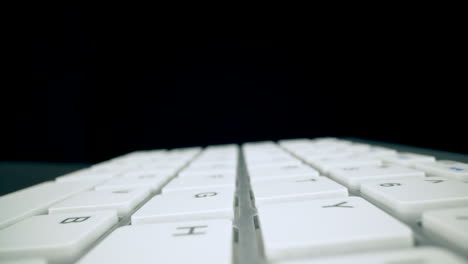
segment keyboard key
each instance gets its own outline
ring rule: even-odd
[[[319,199],[341,197],[348,197],[348,192],[346,188],[324,177],[312,177],[302,176],[298,177],[290,178],[258,184],[252,185],[255,198],[255,204],[257,207],[265,204],[281,202],[300,201],[310,199]]]
[[[380,158],[382,157],[389,156],[393,156],[397,155],[397,151],[388,148],[378,147],[372,146],[366,151],[361,154],[366,154],[371,156]]]
[[[461,208],[457,208],[428,211],[424,212],[422,216],[422,222],[423,230],[434,237],[437,240],[447,241],[464,252],[468,252],[468,207],[463,207]]]
[[[140,169],[142,170],[130,171],[125,172],[120,175],[122,178],[147,179],[161,178],[162,179],[170,179],[170,178],[175,176],[175,171],[174,169],[168,170],[154,170]]]
[[[160,263],[169,264],[192,263],[215,264],[227,264],[232,263],[233,254],[232,253],[232,225],[230,221],[222,220],[204,220],[206,221],[169,223],[134,226],[128,226],[120,228],[112,233],[78,262],[80,264],[99,264],[103,263],[122,264],[134,263],[143,264],[149,264]]]
[[[263,181],[267,181],[291,177],[296,176],[304,176],[317,177],[319,176],[319,172],[309,166],[302,164],[297,165],[286,165],[272,166],[268,168],[249,170],[248,173],[250,177],[251,182]]]
[[[328,173],[330,169],[337,168],[349,167],[353,167],[360,166],[358,167],[371,166],[378,166],[382,165],[382,161],[379,159],[368,157],[356,155],[344,157],[338,158],[324,158],[312,159],[308,158],[306,161],[314,167],[318,169],[324,173]]]
[[[267,259],[274,262],[283,259],[299,257],[313,257],[353,253],[372,250],[385,250],[407,248],[413,245],[412,231],[406,226],[363,199],[356,197],[349,197],[336,199],[313,200],[298,202],[271,204],[260,207],[258,213],[263,240],[264,249]]]
[[[150,195],[149,189],[143,188],[141,189],[126,189],[111,191],[112,190],[93,191],[89,191],[78,194],[54,205],[49,210],[49,214],[64,213],[73,213],[108,210],[115,210],[119,217],[128,216],[131,212],[134,209],[145,199]]]
[[[434,162],[416,163],[413,167],[425,171],[428,175],[433,176],[439,176],[464,181],[468,181],[468,164],[454,161],[443,160],[441,161]]]
[[[57,182],[78,181],[100,180],[103,181],[119,176],[122,173],[118,172],[104,173],[94,172],[88,169],[83,169],[76,172],[74,172],[58,177],[55,179]]]
[[[281,159],[276,162],[267,161],[269,162],[247,161],[247,167],[249,171],[267,169],[273,167],[277,167],[282,166],[280,167],[293,166],[304,166],[303,162],[297,159],[289,158],[285,159]]]
[[[420,220],[421,214],[425,210],[447,208],[465,206],[468,204],[468,183],[465,183],[440,177],[413,178],[406,178],[377,181],[370,183],[365,183],[361,185],[361,194],[367,199],[387,210],[393,215],[408,223],[413,224]]]
[[[433,247],[423,247],[419,248],[407,249],[395,251],[376,252],[361,254],[357,254],[341,256],[337,257],[312,259],[306,260],[301,260],[278,262],[278,264],[440,264],[444,263],[449,264],[467,264],[464,260],[458,256],[446,250]]]
[[[234,211],[234,190],[231,188],[207,188],[188,191],[172,192],[155,196],[136,212],[132,217],[132,224],[141,224],[180,221],[204,219],[223,218],[233,219]]]
[[[173,180],[162,189],[163,193],[166,193],[176,191],[183,191],[199,189],[210,188],[231,188],[235,189],[236,185],[236,175],[232,173],[207,173],[203,174],[191,175],[180,176]]]
[[[424,162],[432,162],[436,159],[432,156],[418,154],[412,153],[399,153],[395,156],[390,156],[382,157],[382,158],[386,164],[394,164],[404,166],[411,166],[417,163]]]
[[[382,165],[380,166],[367,166],[361,167],[357,166],[353,167],[336,168],[329,171],[329,176],[333,179],[349,188],[351,191],[356,193],[359,192],[360,186],[363,183],[375,180],[388,179],[397,179],[403,177],[419,177],[421,178],[425,176],[424,172],[404,167],[392,165]]]
[[[231,155],[225,154],[216,154],[211,155],[208,155],[200,156],[194,161],[190,164],[191,166],[196,167],[200,167],[207,166],[213,164],[219,164],[234,165],[234,167],[237,163],[237,154],[229,154]]]
[[[117,223],[117,215],[113,212],[101,212],[103,213],[69,214],[65,214],[34,216],[6,228],[0,231],[0,256],[5,258],[34,257],[42,257],[53,263],[72,262],[78,257],[97,239]]]
[[[324,150],[320,149],[310,149],[312,150],[297,151],[296,154],[303,159],[307,161],[313,161],[321,159],[334,158],[344,158],[356,154],[356,153],[347,149],[328,149]]]
[[[168,181],[167,177],[160,177],[162,176],[147,174],[149,175],[145,175],[137,177],[121,177],[112,179],[100,185],[96,186],[95,190],[111,190],[116,191],[124,189],[142,188],[146,188],[154,192],[159,191]]]
[[[195,162],[195,163],[190,164],[186,169],[186,170],[199,171],[197,170],[206,171],[219,170],[226,171],[230,171],[235,172],[238,165],[234,162],[222,162],[204,163],[200,163],[200,164]]]
[[[93,181],[63,182],[46,182],[12,193],[0,197],[0,229],[6,227],[30,216],[48,213],[47,209],[52,205],[71,196],[89,189],[102,182],[102,180]]]

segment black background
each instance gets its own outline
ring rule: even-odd
[[[416,20],[411,23],[396,23],[400,18],[394,18],[378,23],[372,19],[342,21],[335,24],[333,19],[308,19],[314,14],[283,17],[279,14],[251,19],[240,16],[225,18],[222,12],[216,17],[195,16],[188,19],[164,14],[165,10],[148,10],[141,8],[100,9],[43,7],[39,10],[30,10],[8,22],[5,54],[8,58],[1,98],[2,126],[1,133],[0,160],[23,161],[80,162],[94,163],[137,149],[166,148],[300,137],[337,136],[351,136],[464,153],[468,153],[466,119],[466,61],[463,56],[463,35],[439,21]]]

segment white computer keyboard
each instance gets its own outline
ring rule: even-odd
[[[394,149],[333,138],[320,138],[247,143],[242,146],[227,145],[167,150],[138,151],[59,177],[54,182],[46,182],[0,197],[0,263],[78,263],[82,264],[119,263],[201,263],[205,264],[292,263],[336,263],[422,264],[435,263],[449,264],[468,263],[468,164],[458,161],[444,161],[435,156],[401,152]]]

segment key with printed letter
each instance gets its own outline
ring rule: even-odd
[[[100,212],[98,213],[87,213],[65,214],[33,216],[4,229],[0,230],[0,258],[38,257],[43,257],[53,263],[71,262],[81,255],[86,248],[113,226],[117,223],[117,215],[113,212]]]
[[[155,196],[144,205],[137,212],[132,215],[132,224],[142,224],[166,222],[205,219],[222,218],[233,219],[234,213],[234,190],[231,188],[208,188],[186,191],[170,192]]]
[[[290,258],[313,257],[353,253],[372,250],[386,250],[412,247],[413,243],[413,238],[411,229],[363,199],[356,197],[305,201],[264,205],[258,209],[258,214],[263,241],[265,255],[269,261],[275,261]]]
[[[464,181],[468,181],[468,164],[466,163],[450,161],[446,160],[434,162],[417,163],[413,166],[417,169],[424,171],[431,176],[439,176]]]
[[[184,174],[184,176],[180,176],[173,180],[162,189],[163,193],[166,193],[176,191],[182,191],[198,189],[211,188],[231,188],[235,189],[236,185],[236,175],[233,173],[206,173],[204,174],[193,174],[195,175]]]
[[[249,169],[248,174],[249,172],[250,180],[251,182],[255,182],[275,180],[297,176],[310,176],[314,177],[319,175],[318,171],[314,169],[309,166],[302,164],[297,164],[295,165],[271,165],[271,166],[259,169]]]
[[[47,212],[48,207],[55,203],[65,199],[73,195],[92,188],[96,185],[102,182],[102,180],[97,180],[93,181],[63,182],[46,182],[9,194],[0,197],[0,229],[15,223],[30,216],[42,214]]]
[[[115,210],[120,218],[126,216],[141,202],[150,195],[149,189],[144,188],[138,189],[107,190],[97,191],[87,191],[76,195],[54,205],[49,210],[49,214],[66,213],[71,213],[95,211],[110,210]]]
[[[206,220],[204,221],[168,223],[122,227],[115,231],[79,261],[78,264],[99,264],[103,263],[122,264],[134,263],[145,264],[163,263],[168,264],[193,263],[214,264],[228,264],[233,262],[232,245],[233,241],[232,232],[232,225],[230,221],[224,220]]]
[[[391,165],[382,165],[380,166],[367,166],[361,167],[357,166],[353,167],[348,167],[331,169],[329,173],[330,178],[331,178],[351,189],[350,191],[357,193],[360,189],[361,184],[369,181],[385,179],[387,180],[394,179],[410,177],[417,177],[421,178],[425,176],[424,172],[412,169],[406,167]]]
[[[464,206],[468,205],[468,183],[466,183],[440,177],[427,177],[423,178],[409,178],[377,181],[370,183],[365,183],[361,185],[361,193],[364,197],[400,219],[410,224],[416,224],[420,219],[422,212],[427,210],[449,208]]]
[[[293,177],[275,181],[263,182],[257,183],[252,186],[255,198],[255,204],[257,207],[264,204],[280,202],[297,201],[312,199],[320,199],[340,197],[347,197],[348,193],[347,189],[341,185],[325,177],[313,177],[301,176],[299,177]]]
[[[382,157],[385,163],[389,164],[393,164],[405,166],[412,166],[417,163],[424,162],[434,162],[435,158],[432,156],[423,155],[419,154],[411,153],[398,153],[398,154],[394,156]]]

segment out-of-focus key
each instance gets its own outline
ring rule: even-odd
[[[303,162],[299,160],[290,158],[288,158],[288,159],[281,162],[257,162],[247,161],[247,167],[249,171],[267,169],[273,167],[299,166],[303,166]]]
[[[327,198],[344,197],[348,196],[348,192],[346,188],[325,177],[312,177],[302,176],[300,177],[288,178],[276,181],[272,181],[265,183],[252,185],[255,198],[255,205],[258,207],[264,204],[284,202],[298,201],[312,199],[322,199]]]
[[[365,183],[361,185],[361,194],[367,199],[385,209],[395,216],[406,222],[413,224],[420,220],[421,212],[432,209],[450,208],[464,206],[468,205],[468,183],[465,183],[440,177],[434,177],[416,178],[412,177],[397,179],[376,181],[371,183]]]
[[[406,226],[363,199],[356,197],[348,197],[346,198],[302,201],[302,202],[270,204],[259,208],[258,213],[263,240],[265,254],[268,260],[275,261],[290,258],[327,256],[328,255],[336,255],[374,250],[387,250],[412,247],[413,243],[412,231]]]
[[[46,213],[48,208],[55,203],[65,199],[75,194],[92,188],[96,185],[102,182],[102,180],[95,181],[62,182],[47,182],[40,184],[0,197],[0,229],[6,227],[30,216],[42,214]]]
[[[414,168],[419,169],[425,171],[428,175],[433,176],[438,176],[450,178],[463,181],[468,181],[468,164],[454,161],[442,160],[443,161],[418,163],[414,164]]]
[[[49,214],[64,213],[74,213],[95,211],[110,210],[116,211],[119,217],[123,217],[127,215],[146,198],[151,194],[147,188],[139,189],[127,189],[117,190],[87,191],[66,199],[52,206],[49,210]]]
[[[295,176],[306,176],[317,177],[319,176],[319,172],[309,166],[302,164],[297,165],[288,165],[272,166],[267,168],[257,169],[253,169],[248,171],[250,178],[250,182],[265,181],[292,177]]]
[[[78,262],[80,264],[99,264],[103,263],[124,264],[132,263],[147,264],[162,263],[169,264],[192,263],[217,264],[228,264],[232,263],[232,245],[233,241],[232,234],[232,225],[230,221],[222,220],[207,220],[203,221],[169,223],[134,226],[128,226],[117,229]]]
[[[438,240],[447,241],[463,252],[468,252],[468,207],[463,207],[459,208],[443,209],[441,210],[427,211],[422,214],[422,222],[423,230]]]
[[[450,264],[467,264],[464,260],[458,256],[444,249],[432,247],[423,247],[421,248],[417,248],[394,251],[375,252],[362,254],[357,254],[341,256],[337,257],[312,259],[306,260],[301,260],[278,262],[278,264],[439,264],[443,263]]]
[[[223,218],[233,219],[234,211],[234,190],[231,188],[207,188],[188,191],[172,192],[155,196],[136,212],[132,217],[132,224],[142,224],[166,222],[204,219]]]
[[[85,249],[114,225],[118,222],[115,212],[101,212],[103,213],[65,214],[34,216],[6,228],[0,231],[0,256],[3,258],[36,257],[42,257],[53,263],[68,263],[73,261],[82,254]]]
[[[183,191],[199,189],[210,188],[231,188],[235,189],[236,185],[236,175],[233,173],[207,173],[203,174],[193,175],[191,176],[179,177],[173,180],[167,185],[162,189],[163,193],[166,193],[176,191]]]
[[[353,192],[359,192],[360,186],[363,183],[374,180],[389,179],[396,179],[404,177],[419,177],[421,178],[425,176],[424,172],[404,167],[392,165],[383,165],[379,166],[367,166],[361,167],[357,166],[353,167],[336,168],[329,171],[329,176],[333,179],[349,188]]]
[[[163,171],[142,169],[141,170],[129,171],[123,173],[119,176],[126,178],[135,178],[144,179],[159,178],[163,178],[167,179],[175,175],[175,169],[161,170]]]
[[[150,175],[146,176],[142,176],[133,178],[134,177],[125,177],[115,178],[108,181],[100,185],[96,186],[95,190],[112,190],[116,191],[124,189],[137,188],[145,188],[149,189],[154,192],[159,191],[168,181],[167,177],[162,177],[155,175]]]
[[[419,154],[411,153],[398,153],[397,155],[393,156],[388,156],[382,157],[382,159],[385,163],[390,164],[394,164],[404,166],[411,166],[415,164],[415,163],[426,162],[432,162],[436,159],[432,156],[423,155]]]
[[[98,180],[102,180],[102,181],[110,179],[116,177],[120,175],[120,172],[104,173],[92,172],[92,171],[88,169],[84,169],[76,172],[74,172],[58,177],[55,179],[57,182],[78,181]]]
[[[324,173],[328,173],[330,169],[337,168],[349,167],[353,167],[360,166],[358,167],[371,166],[378,166],[382,165],[382,160],[370,157],[355,155],[346,157],[338,158],[325,158],[313,159],[307,158],[307,162]]]

